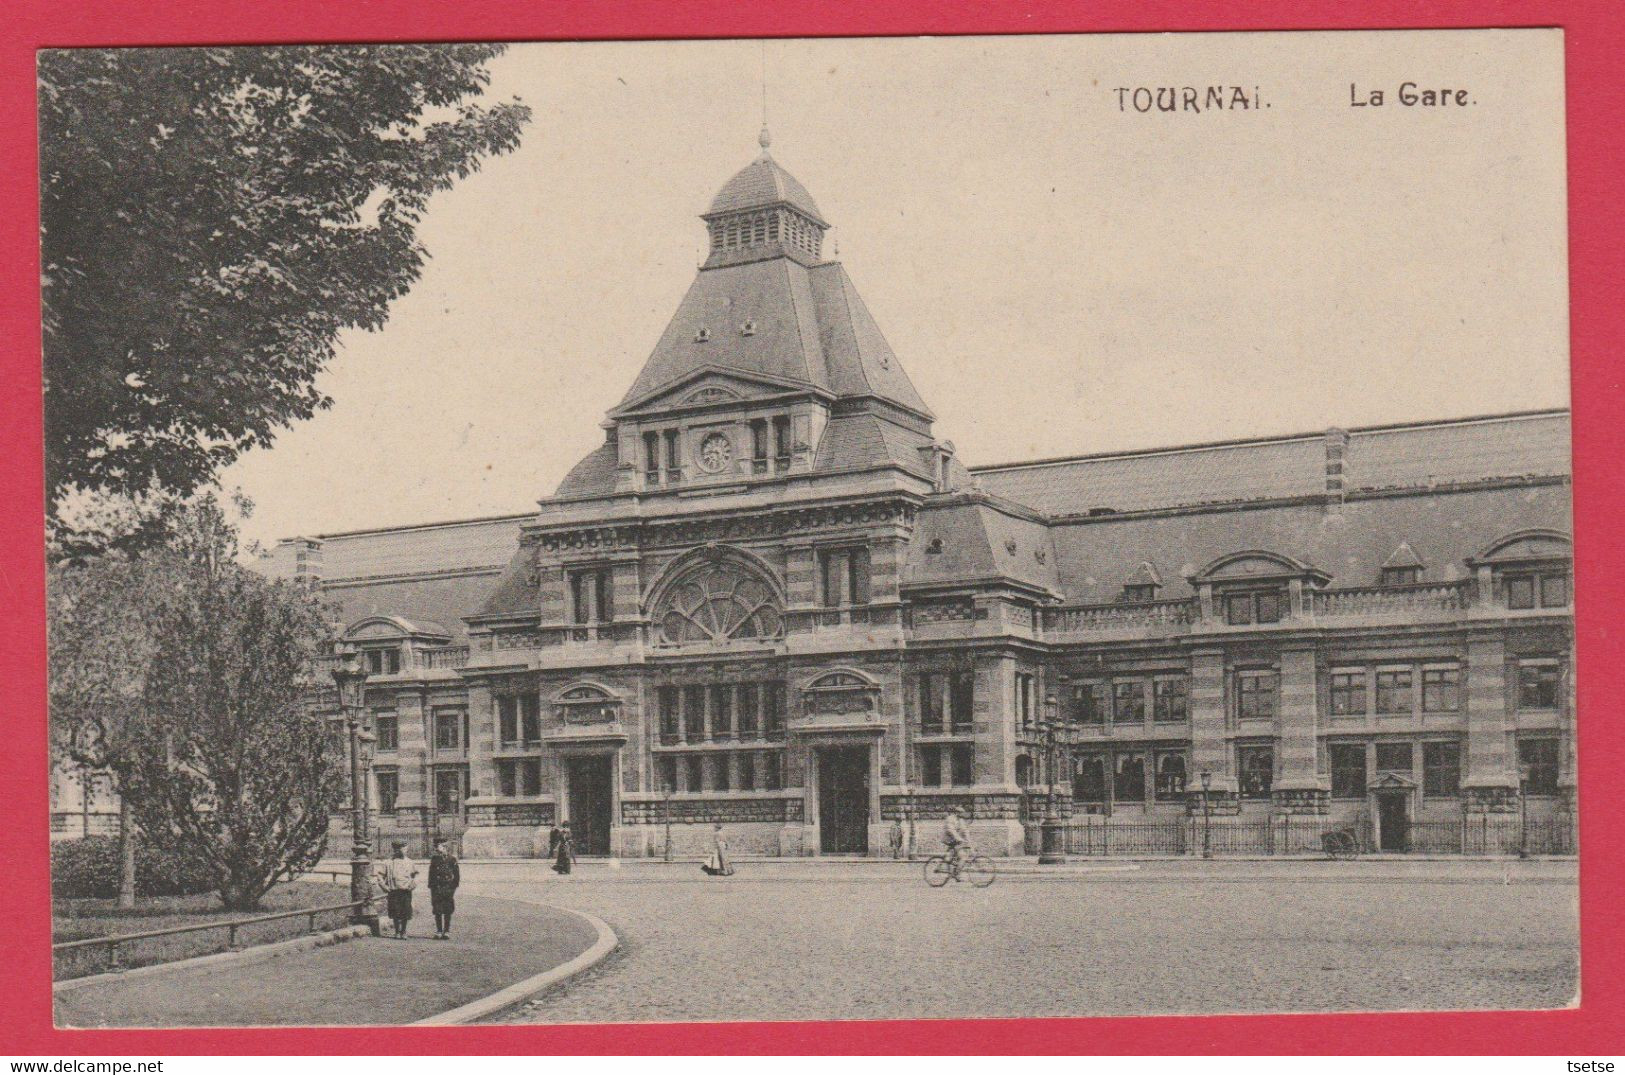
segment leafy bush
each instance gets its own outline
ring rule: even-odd
[[[66,898],[117,898],[120,870],[118,841],[116,837],[94,836],[78,839],[54,841],[51,850],[53,895]],[[218,886],[212,871],[204,864],[178,853],[138,842],[136,852],[136,891],[138,897],[189,895],[214,891]]]

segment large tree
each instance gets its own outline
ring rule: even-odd
[[[530,111],[519,102],[481,103],[498,45],[449,45],[47,50],[39,59],[47,495],[53,525],[61,528],[64,502],[110,496],[162,507],[206,484],[221,466],[329,403],[313,384],[343,329],[381,327],[391,304],[416,280],[427,253],[415,233],[430,196],[477,169],[484,157],[514,148]],[[129,528],[150,538],[154,527]]]
[[[268,579],[238,564],[235,533],[212,495],[177,515],[164,544],[132,555],[117,553],[56,566],[52,574],[52,720],[59,744],[98,740],[111,745],[101,758],[118,776],[118,791],[145,840],[199,861],[212,871],[225,906],[251,910],[274,882],[310,868],[324,851],[330,816],[344,802],[343,745],[305,703],[312,662],[328,632],[327,612],[314,592],[301,584]]]

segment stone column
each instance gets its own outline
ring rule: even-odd
[[[1514,812],[1518,807],[1516,759],[1512,757],[1512,723],[1509,711],[1505,641],[1498,633],[1470,637],[1467,643],[1466,700],[1467,731],[1465,775],[1461,783],[1465,807],[1472,812]]]
[[[1280,704],[1278,742],[1280,779],[1273,786],[1273,799],[1279,812],[1293,814],[1323,814],[1329,811],[1329,781],[1318,774],[1318,700],[1316,654],[1314,648],[1284,650],[1280,657]]]
[[[379,842],[384,846],[373,850],[375,855],[388,854],[388,836],[415,837],[424,830],[426,817],[424,810],[435,808],[427,761],[429,732],[423,694],[418,691],[401,691],[394,699],[397,727],[398,747],[396,755],[398,790],[392,832]]]
[[[1202,791],[1200,774],[1204,769],[1211,773],[1211,800],[1214,811],[1233,812],[1239,809],[1237,782],[1231,764],[1225,682],[1226,673],[1224,651],[1219,649],[1200,649],[1192,652],[1189,699],[1192,765],[1187,780],[1187,799],[1199,812]]]

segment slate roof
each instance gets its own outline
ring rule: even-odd
[[[808,267],[784,256],[701,270],[617,411],[642,403],[706,370],[720,370],[791,387],[808,386],[835,397],[872,395],[927,416],[928,411],[839,262]],[[751,335],[741,331],[746,321],[752,324]]]
[[[327,580],[463,570],[474,568],[496,569],[507,562],[517,542],[520,524],[531,515],[514,515],[409,527],[369,530],[317,536],[322,550],[322,577]],[[429,617],[446,623],[446,617]]]
[[[1051,515],[1083,514],[1096,509],[1127,511],[1318,495],[1325,491],[1325,433],[1311,434],[976,468],[971,470],[986,490]],[[1570,473],[1569,416],[1565,410],[1351,430],[1345,455],[1344,489],[1351,491]]]
[[[831,470],[871,466],[879,462],[892,462],[921,477],[930,477],[929,466],[919,449],[931,446],[931,437],[900,427],[868,412],[834,417],[827,423],[815,455],[814,470]]]
[[[1106,603],[1118,599],[1125,577],[1141,561],[1151,562],[1165,583],[1159,597],[1176,598],[1192,595],[1186,576],[1223,555],[1253,548],[1293,557],[1332,576],[1332,587],[1377,585],[1383,563],[1401,543],[1409,543],[1426,566],[1423,581],[1443,581],[1468,577],[1465,560],[1501,536],[1523,529],[1542,528],[1571,533],[1570,489],[1566,484],[1431,491],[1350,501],[1336,514],[1314,503],[1189,513],[1084,519],[1050,527],[1061,589],[1068,604]]]
[[[706,216],[764,207],[779,203],[787,203],[821,223],[825,222],[813,199],[802,184],[780,166],[771,156],[765,153],[732,177],[721,189],[711,203]]]

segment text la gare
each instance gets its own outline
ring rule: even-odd
[[[1425,86],[1411,81],[1401,82],[1395,97],[1399,104],[1408,107],[1465,107],[1476,103],[1467,89],[1457,88]],[[1356,83],[1350,83],[1350,107],[1384,107],[1387,102],[1385,91],[1381,89],[1360,90]]]

